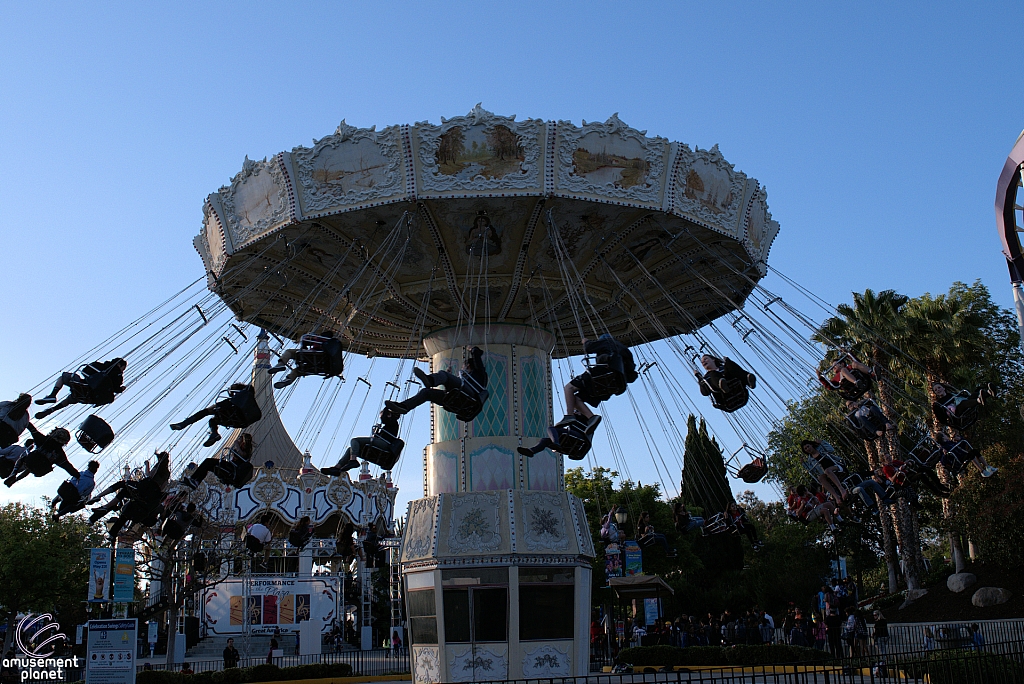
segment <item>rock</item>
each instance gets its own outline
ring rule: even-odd
[[[972,604],[976,607],[987,607],[1001,604],[1007,602],[1012,596],[1011,592],[1003,588],[983,587],[976,591],[972,597]]]
[[[916,589],[907,591],[907,600],[911,601],[915,601],[928,594],[928,589]]]
[[[950,575],[947,580],[947,587],[951,592],[958,593],[962,592],[977,582],[977,578],[973,573],[963,572]]]

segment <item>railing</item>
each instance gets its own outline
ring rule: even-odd
[[[1024,641],[997,642],[977,649],[947,649],[881,654],[852,658],[841,658],[812,662],[767,665],[714,667],[706,666],[681,666],[675,669],[647,666],[633,666],[631,672],[592,674],[587,677],[546,677],[542,679],[507,680],[520,684],[630,684],[644,682],[693,682],[723,684],[769,683],[774,684],[861,684],[889,682],[932,684],[1017,684],[1024,681]]]
[[[301,656],[297,655],[283,655],[269,659],[274,664],[281,667],[315,664],[331,664],[344,663],[352,666],[353,674],[365,676],[379,676],[398,673],[406,673],[410,672],[408,649],[392,649],[354,650]],[[188,664],[194,672],[218,671],[224,669],[223,659],[212,659],[197,661],[188,660]],[[241,658],[238,667],[250,667],[268,662],[267,656]],[[156,670],[180,670],[181,663],[169,666],[163,663],[151,663],[150,668]],[[136,671],[142,671],[145,666],[138,666]]]

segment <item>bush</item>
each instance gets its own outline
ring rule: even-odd
[[[729,647],[707,646],[696,646],[681,648],[664,645],[630,648],[624,649],[619,656],[620,661],[637,666],[659,665],[664,666],[753,666],[830,660],[831,656],[826,652],[811,648],[778,644],[776,645],[738,645]]]
[[[184,675],[177,671],[147,670],[138,673],[135,684],[256,684],[262,682],[302,680],[352,676],[352,666],[345,663],[316,663],[282,668],[272,664],[262,664],[246,668],[231,668],[223,671],[203,672],[190,675]]]
[[[927,667],[931,684],[953,684],[1001,682],[1024,682],[1024,667],[1009,659],[989,653],[965,650],[958,651],[944,651],[931,653]]]
[[[265,663],[242,669],[242,675],[241,682],[251,682],[255,683],[262,682],[279,681],[289,678],[282,675],[282,668],[273,664]],[[184,684],[192,684],[190,681]]]

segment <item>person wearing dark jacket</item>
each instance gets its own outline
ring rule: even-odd
[[[40,477],[44,476],[50,472],[54,465],[60,467],[73,477],[77,477],[80,473],[69,461],[63,447],[69,443],[71,438],[70,433],[65,428],[55,428],[48,435],[44,435],[28,422],[27,427],[32,435],[36,446],[23,456],[15,466],[13,472],[4,482],[7,487],[11,487],[15,483],[30,474]]]
[[[388,400],[384,402],[386,407],[399,416],[403,415],[424,403],[431,402],[445,407],[451,393],[458,393],[470,399],[473,406],[464,413],[458,412],[457,419],[467,422],[473,420],[480,412],[489,395],[487,388],[488,378],[482,350],[474,345],[458,376],[443,369],[429,375],[416,366],[412,371],[424,386],[417,394],[400,402]],[[444,389],[437,389],[437,385],[442,385]]]
[[[32,401],[32,395],[22,393],[13,401],[0,401],[0,449],[13,445],[19,440],[21,435],[31,422],[28,409]]]
[[[239,651],[234,646],[234,638],[228,638],[226,646],[223,651],[224,669],[237,667],[239,662],[240,656]]]
[[[100,406],[112,403],[118,394],[125,390],[123,373],[128,363],[122,358],[116,358],[109,361],[96,361],[84,366],[79,373],[65,372],[61,374],[49,395],[36,400],[36,405],[56,404],[50,408],[36,413],[34,418],[41,419],[72,404],[82,403]],[[71,389],[69,396],[57,403],[57,395],[65,385]]]

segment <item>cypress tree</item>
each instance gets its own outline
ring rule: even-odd
[[[734,500],[728,480],[726,468],[721,449],[709,435],[705,421],[701,418],[698,425],[695,415],[690,415],[687,422],[688,431],[685,441],[681,487],[682,498],[685,503],[700,507],[706,517],[725,510],[726,506]]]

